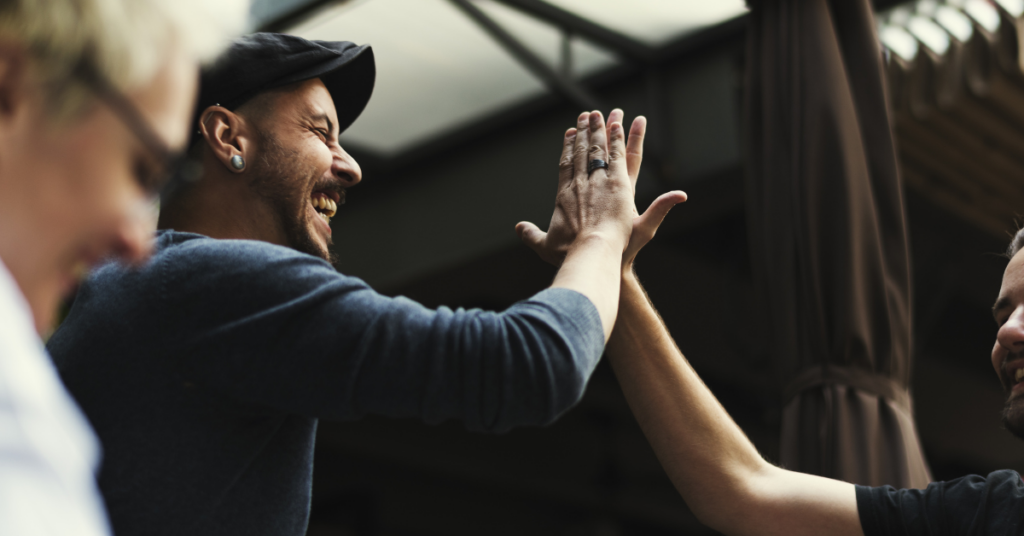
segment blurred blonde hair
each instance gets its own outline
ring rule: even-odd
[[[202,63],[210,61],[242,31],[248,19],[248,0],[0,0],[0,40],[24,47],[34,60],[34,66],[45,92],[51,117],[59,121],[67,119],[84,110],[93,98],[90,88],[72,75],[81,61],[87,61],[116,88],[127,91],[144,85],[154,77],[176,46]]]

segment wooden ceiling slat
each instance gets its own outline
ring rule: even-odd
[[[925,120],[919,121],[922,128],[930,129],[953,144],[961,147],[975,159],[986,162],[991,169],[1002,177],[1016,179],[1012,182],[1017,189],[1024,184],[1024,163],[1021,159],[1013,158],[997,144],[993,142],[991,133],[977,130],[974,124],[960,122],[957,118],[946,113],[933,113]],[[897,113],[897,122],[914,120],[905,116],[901,118]]]
[[[930,159],[940,166],[954,181],[967,181],[997,197],[1024,207],[1024,191],[1010,183],[999,173],[991,168],[989,160],[973,158],[971,154],[929,128],[916,121],[903,119],[896,122],[901,146],[909,152],[916,152],[918,159]]]
[[[1024,124],[1024,88],[1005,74],[995,70],[990,76],[986,101],[999,111],[1006,113],[1014,124]]]
[[[904,166],[901,171],[905,184],[912,188],[935,205],[956,215],[976,227],[998,236],[1004,236],[1009,229],[1002,219],[994,216],[987,208],[986,204],[969,203],[949,190],[935,187],[924,175],[912,166]]]
[[[987,211],[993,213],[998,218],[1006,218],[1011,221],[1016,210],[1023,205],[1001,197],[970,179],[970,175],[963,172],[948,160],[935,158],[933,151],[918,144],[913,140],[908,140],[900,146],[900,152],[903,157],[914,162],[914,167],[937,179],[930,185],[934,188],[943,188],[954,193],[966,203],[981,204],[987,207]]]

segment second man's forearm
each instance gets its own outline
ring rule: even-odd
[[[703,521],[720,530],[724,528],[719,520],[727,518],[741,497],[736,496],[753,475],[769,467],[743,433],[706,387],[680,352],[634,275],[627,273],[623,278],[617,324],[607,347],[607,354],[633,412],[666,471],[687,503]]]
[[[671,480],[699,519],[720,532],[731,535],[779,535],[794,536],[828,534],[836,536],[862,536],[853,486],[847,483],[780,469],[766,462],[700,379],[685,359],[633,274],[628,271],[623,277],[618,320],[607,346],[607,353],[631,408]]]

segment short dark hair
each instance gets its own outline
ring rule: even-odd
[[[1024,226],[1016,231],[1006,251],[1006,256],[1012,259],[1017,252],[1024,248]]]

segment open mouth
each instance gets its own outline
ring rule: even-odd
[[[1020,360],[1015,360],[1015,361],[1006,365],[1004,369],[1005,373],[1005,377],[1008,383],[1008,388],[1012,391],[1024,390],[1024,361]]]
[[[311,204],[316,212],[329,226],[331,218],[336,214],[341,195],[336,192],[314,191],[311,196]]]

